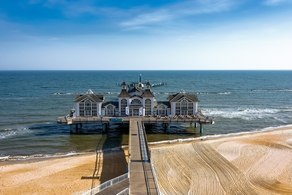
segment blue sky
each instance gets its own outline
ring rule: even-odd
[[[292,0],[182,0],[178,1],[172,0],[149,1],[103,0],[20,0],[16,1],[0,1],[0,70],[165,70],[186,70],[267,69],[292,69]]]

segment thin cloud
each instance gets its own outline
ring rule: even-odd
[[[267,0],[263,3],[266,5],[272,6],[276,6],[284,3],[292,3],[292,0]]]
[[[28,3],[29,4],[38,4],[42,2],[44,0],[29,0]]]
[[[148,11],[148,12],[133,16],[133,17],[120,23],[121,26],[128,27],[148,25],[155,24],[162,24],[166,22],[170,22],[176,19],[197,15],[204,14],[208,14],[212,13],[229,11],[234,7],[235,3],[229,0],[215,0],[203,1],[199,0],[195,1],[188,1],[190,0],[170,5],[156,9]]]
[[[129,20],[121,23],[122,26],[139,26],[144,25],[157,23],[172,19],[173,16],[168,12],[170,11],[162,10],[158,10],[150,13],[141,14],[137,16],[132,19]]]
[[[99,11],[98,7],[94,6],[93,2],[91,1],[82,1],[70,2],[66,0],[48,0],[44,1],[38,0],[30,0],[30,2],[37,2],[42,3],[43,6],[47,8],[54,9],[58,9],[62,12],[67,16],[78,16],[85,13],[89,13],[90,14],[95,15],[99,13]]]

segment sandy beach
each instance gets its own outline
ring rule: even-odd
[[[159,186],[162,194],[262,194],[292,194],[292,129],[286,128],[276,130],[217,138],[209,138],[202,140],[193,141],[151,145],[151,152],[152,162],[155,168]],[[0,195],[13,194],[80,194],[105,181],[125,173],[127,165],[127,150],[123,149],[104,153],[73,156],[32,162],[24,162],[0,165]]]
[[[122,149],[96,154],[90,154],[59,158],[37,161],[16,163],[10,164],[0,165],[0,195],[23,194],[80,194],[108,180],[123,174],[126,172],[127,165],[125,151],[127,154],[127,149],[123,150]]]
[[[292,194],[292,130],[287,128],[267,132],[253,133],[243,135],[185,143],[157,146],[152,147],[152,161],[155,167],[158,183],[162,194],[212,194],[216,195],[223,194]]]

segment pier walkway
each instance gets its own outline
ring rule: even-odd
[[[158,190],[155,181],[151,166],[150,159],[150,154],[148,146],[147,139],[143,123],[142,122],[142,117],[132,117],[129,121],[129,166],[128,164],[129,169],[128,178],[124,179],[119,182],[112,182],[115,184],[109,184],[106,182],[84,193],[84,195],[95,194],[95,195],[116,194],[126,194],[128,193],[134,195],[158,195]],[[117,178],[112,179],[116,180]],[[122,192],[125,191],[125,193]]]
[[[147,140],[145,136],[145,132],[141,121],[141,117],[137,118],[130,118],[129,141],[129,158],[130,156],[129,165],[129,174],[130,194],[140,195],[149,194],[158,194],[154,178],[151,167],[148,147],[147,144]]]

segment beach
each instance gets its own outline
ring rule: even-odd
[[[159,187],[162,194],[212,194],[216,195],[221,194],[292,194],[292,128],[282,128],[277,130],[255,133],[246,133],[241,135],[231,136],[222,136],[221,138],[200,140],[186,143],[181,143],[152,147],[151,154],[152,159],[156,172]]]
[[[120,149],[97,154],[95,153],[59,158],[54,158],[21,162],[23,161],[1,164],[0,165],[0,195],[23,194],[82,194],[101,183],[116,177],[125,173],[127,168],[127,149]]]
[[[259,132],[253,132],[227,136],[225,135],[215,138],[210,137],[189,141],[181,140],[159,143],[161,144],[150,144],[151,150],[151,158],[157,177],[158,185],[162,194],[275,194],[292,194],[292,129],[289,127]],[[80,194],[105,181],[118,176],[126,172],[127,162],[127,149],[119,149],[97,154],[89,154],[37,161],[2,164],[0,167],[0,194]]]

